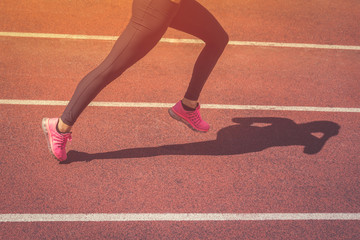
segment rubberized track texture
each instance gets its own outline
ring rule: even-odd
[[[211,130],[205,134],[196,133],[169,117],[167,109],[183,96],[196,58],[204,44],[191,36],[169,29],[162,40],[148,55],[101,92],[83,113],[73,129],[73,140],[67,149],[69,160],[60,164],[49,154],[41,128],[41,120],[45,117],[56,117],[60,115],[81,78],[100,63],[110,50],[116,38],[126,26],[131,12],[131,0],[104,0],[54,1],[38,0],[19,1],[1,0],[0,5],[0,187],[0,239],[360,239],[360,147],[360,84],[360,30],[360,4],[358,0],[339,1],[231,0],[199,0],[220,22],[229,34],[230,42],[205,86],[200,100],[202,117],[211,124]]]

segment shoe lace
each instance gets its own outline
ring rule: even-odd
[[[64,134],[56,134],[54,137],[56,147],[60,148],[61,149],[65,149],[65,148],[67,141],[71,141],[72,139],[71,133],[68,133]]]
[[[196,125],[202,121],[199,111],[191,111],[193,112],[188,112],[188,117],[191,121],[192,122]]]

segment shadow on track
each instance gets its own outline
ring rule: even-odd
[[[284,118],[235,118],[231,120],[237,124],[226,127],[218,131],[216,140],[182,144],[166,145],[154,147],[136,148],[107,152],[90,154],[83,152],[73,151],[69,151],[68,156],[68,160],[61,164],[67,164],[80,161],[89,161],[99,159],[142,158],[163,155],[211,155],[216,156],[241,154],[261,151],[270,147],[299,145],[304,147],[304,153],[309,154],[315,154],[319,152],[329,138],[338,134],[340,127],[338,124],[328,121],[317,121],[306,123],[297,124],[292,120]],[[314,136],[313,133],[317,133],[321,135],[320,137]]]

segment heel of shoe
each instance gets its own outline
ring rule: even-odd
[[[43,118],[42,121],[42,128],[44,132],[47,132],[46,127],[46,122],[47,118]]]
[[[54,154],[51,147],[51,143],[49,138],[49,134],[50,134],[48,130],[47,125],[48,118],[43,118],[42,121],[42,129],[44,133],[47,143],[48,149],[50,153],[56,160],[60,161]]]
[[[47,122],[48,118],[43,118],[42,121],[42,129],[44,133],[47,143],[48,148],[51,154],[53,155],[50,142],[49,137],[49,133],[47,127]]]

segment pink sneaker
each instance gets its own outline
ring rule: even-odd
[[[47,140],[48,146],[50,152],[57,160],[61,161],[65,161],[67,158],[66,150],[65,149],[67,141],[71,141],[71,133],[66,133],[62,134],[57,132],[56,127],[56,126],[58,122],[58,118],[43,118],[42,123],[42,127]]]
[[[186,111],[183,107],[181,101],[179,101],[173,107],[169,109],[169,115],[175,119],[184,123],[193,130],[196,131],[203,132],[207,132],[210,128],[210,127],[208,123],[202,120],[199,110],[200,110],[200,106],[199,104],[195,111]]]

